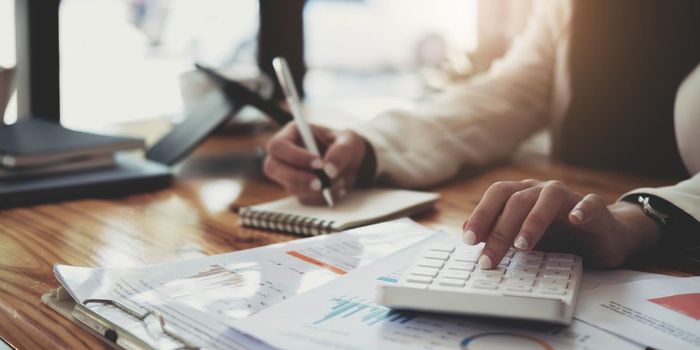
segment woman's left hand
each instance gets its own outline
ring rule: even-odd
[[[512,245],[519,250],[531,250],[542,240],[549,228],[553,225],[557,227],[557,235],[567,236],[554,238],[565,238],[577,252],[585,256],[589,262],[599,266],[610,267],[618,266],[631,254],[649,248],[658,242],[660,235],[660,226],[646,215],[639,206],[633,203],[619,202],[607,206],[602,198],[594,194],[583,195],[574,191],[560,181],[547,181],[526,180],[498,182],[489,187],[469,219],[465,222],[463,238],[466,243],[472,245],[482,241],[486,243],[478,264],[481,268],[488,269],[497,266]]]

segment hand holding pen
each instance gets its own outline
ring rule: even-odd
[[[356,133],[350,130],[338,131],[307,124],[301,113],[301,109],[291,76],[286,77],[283,60],[274,59],[273,64],[286,96],[291,111],[295,118],[295,122],[287,124],[267,144],[267,157],[265,161],[264,170],[267,176],[284,186],[290,193],[298,197],[303,204],[318,204],[325,203],[330,206],[337,200],[345,195],[348,189],[354,186],[367,149],[366,141]]]

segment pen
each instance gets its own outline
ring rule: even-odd
[[[290,70],[286,60],[282,57],[277,57],[273,59],[272,64],[279,82],[291,111],[305,146],[310,152],[320,157],[321,155],[317,146],[311,130],[309,126],[303,117],[300,102],[294,81]],[[324,199],[329,207],[333,207],[334,203],[331,191],[331,181],[327,174],[321,169],[314,169],[313,173],[318,177],[322,185],[322,194]]]

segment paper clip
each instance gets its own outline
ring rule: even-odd
[[[178,349],[197,350],[202,348],[192,344],[180,336],[167,329],[167,325],[165,319],[160,312],[156,310],[143,308],[147,311],[145,314],[141,315],[135,312],[121,303],[117,301],[109,299],[87,299],[83,301],[83,305],[90,303],[94,303],[109,304],[134,317],[146,325],[145,323],[145,319],[150,316],[154,316],[158,321],[162,332],[166,335],[176,340],[184,345],[184,346]],[[150,328],[146,327],[150,333]]]

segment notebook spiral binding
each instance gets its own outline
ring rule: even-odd
[[[266,211],[253,210],[246,208],[240,208],[239,214],[242,225],[246,227],[255,228],[288,233],[306,236],[314,236],[331,233],[336,231],[333,227],[334,221],[314,219],[310,217]]]

